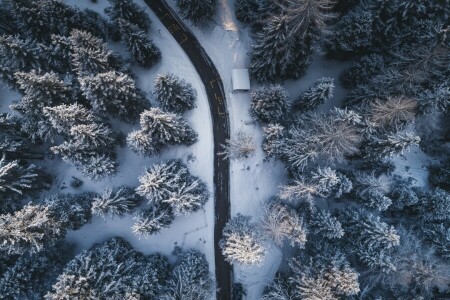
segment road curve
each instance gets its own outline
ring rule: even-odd
[[[219,241],[221,237],[223,229],[230,216],[230,190],[229,186],[230,170],[230,163],[228,159],[223,159],[223,156],[219,155],[221,145],[230,137],[230,132],[228,112],[226,106],[226,99],[222,81],[217,70],[209,57],[193,34],[184,24],[175,12],[168,5],[164,0],[143,0],[150,7],[186,53],[196,69],[205,87],[209,103],[212,119],[214,142],[214,188],[215,210],[214,245],[215,253],[215,272],[218,290],[217,293],[217,300],[230,300],[232,297],[232,274],[230,264],[226,262],[219,247]]]

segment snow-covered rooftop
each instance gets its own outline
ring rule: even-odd
[[[232,77],[233,91],[243,91],[250,90],[250,81],[248,69],[233,69],[232,72]]]

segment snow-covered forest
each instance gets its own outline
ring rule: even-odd
[[[214,150],[211,116],[205,87],[185,52],[143,0],[0,0],[0,299],[158,299],[203,300],[214,299],[218,288],[215,276],[214,247],[219,247],[226,261],[233,266],[233,300],[404,299],[450,299],[450,0],[171,0],[166,1],[184,21],[216,65],[224,84],[232,137]],[[230,161],[231,216],[218,243],[214,242],[214,223],[218,213],[214,211],[213,152]],[[232,93],[231,68],[249,68],[252,90]]]

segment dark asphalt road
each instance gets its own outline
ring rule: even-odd
[[[226,107],[226,100],[222,81],[216,68],[192,32],[188,29],[177,15],[167,4],[164,0],[144,0],[148,6],[152,9],[163,24],[170,32],[186,53],[195,67],[205,86],[211,112],[214,140],[214,179],[215,219],[214,238],[216,279],[218,288],[217,296],[217,300],[230,300],[232,293],[232,276],[230,264],[225,261],[218,244],[222,234],[223,229],[230,216],[229,174],[230,170],[230,161],[219,155],[221,145],[230,137],[229,120],[228,113]]]

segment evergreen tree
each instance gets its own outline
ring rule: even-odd
[[[255,224],[251,223],[251,217],[238,214],[230,220],[225,227],[222,234],[222,238],[219,243],[222,253],[227,261],[244,265],[255,265],[261,264],[265,256],[265,248],[262,243],[262,237],[255,227]]]
[[[216,0],[177,0],[176,3],[179,9],[182,16],[187,19],[191,21],[196,25],[204,22],[210,20],[213,16],[215,12]]]
[[[95,154],[95,155],[82,162],[82,166],[81,170],[85,175],[94,180],[102,178],[106,176],[111,176],[117,172],[117,163],[109,156],[105,154]]]
[[[158,145],[149,134],[142,130],[137,130],[129,133],[127,137],[127,143],[130,148],[135,152],[150,156],[157,154],[159,150]]]
[[[250,113],[255,120],[262,122],[272,123],[281,122],[286,112],[287,102],[289,97],[287,93],[281,85],[269,85],[258,89],[252,93]]]
[[[100,244],[95,245],[91,248],[82,252],[69,262],[64,271],[58,278],[52,289],[44,298],[53,300],[66,298],[87,299],[91,299],[107,297],[109,299],[126,299],[126,296],[134,293],[146,298],[151,299],[157,298],[158,294],[166,281],[168,264],[166,259],[158,254],[150,256],[145,256],[132,248],[129,243],[120,238],[113,238]]]
[[[284,127],[278,124],[270,124],[266,127],[263,127],[264,135],[264,139],[262,148],[266,156],[266,157],[279,156],[281,151],[280,148],[283,139],[284,133]]]
[[[340,222],[328,212],[324,210],[317,209],[317,212],[313,213],[309,224],[312,228],[314,233],[329,239],[341,239],[344,235],[344,231]]]
[[[171,273],[167,286],[167,290],[163,298],[165,299],[206,300],[211,298],[214,292],[214,283],[213,278],[209,271],[208,263],[204,254],[196,250],[190,250],[180,254],[178,260]]]
[[[446,259],[450,259],[450,226],[440,223],[438,224],[434,224],[425,228],[424,230],[424,234],[428,241],[430,241],[436,249],[437,253],[441,256]]]
[[[63,228],[70,230],[77,230],[91,221],[92,217],[91,209],[93,200],[96,195],[92,193],[87,192],[79,194],[54,195],[45,199],[44,203],[49,209],[50,216],[59,222]]]
[[[130,134],[127,139],[129,145],[133,147],[133,150],[138,151],[141,149],[147,150],[143,153],[151,153],[153,148],[159,150],[166,145],[181,144],[186,144],[190,145],[196,141],[197,135],[183,118],[177,114],[165,112],[158,108],[152,108],[141,113],[140,120],[141,130]]]
[[[0,277],[0,292],[3,298],[8,299],[42,299],[45,293],[51,288],[51,284],[55,281],[59,273],[70,258],[72,254],[71,249],[66,245],[59,244],[54,247],[50,247],[38,253],[27,253],[21,256],[15,261],[13,265],[5,269],[2,277]]]
[[[42,60],[40,50],[35,41],[29,38],[23,40],[17,36],[10,36],[4,35],[0,37],[0,65],[4,68],[9,68],[12,72],[23,71],[25,72],[33,70],[39,70],[45,66]]]
[[[137,194],[146,197],[150,204],[159,204],[163,203],[169,205],[175,215],[179,215],[186,214],[197,211],[203,207],[209,197],[208,191],[206,185],[196,177],[191,175],[186,166],[179,161],[170,160],[154,165],[148,169],[139,177],[140,185],[136,189]]]
[[[235,7],[235,11],[237,19],[245,23],[250,23],[255,22],[258,14],[257,13],[259,9],[261,3],[257,0],[235,0],[234,3]]]
[[[51,217],[49,207],[38,205],[26,205],[21,210],[17,211],[13,214],[0,215],[0,249],[15,254],[22,254],[28,251],[31,253],[42,251],[46,247],[53,244],[64,236],[65,230],[57,220]]]
[[[158,232],[162,229],[170,226],[174,219],[174,214],[173,214],[171,206],[163,203],[164,204],[152,204],[148,209],[144,210],[136,215],[133,219],[135,221],[132,227],[132,231],[137,235],[146,237],[153,234]]]
[[[92,204],[92,212],[95,214],[100,215],[104,217],[108,214],[115,216],[122,216],[125,214],[129,213],[140,204],[142,199],[138,196],[132,188],[127,186],[120,186],[112,189],[108,188],[100,195],[94,198]]]
[[[314,83],[310,88],[302,93],[296,100],[293,107],[299,111],[303,112],[315,109],[333,96],[334,84],[334,79],[330,78],[324,78],[317,79]]]
[[[154,83],[154,89],[153,93],[156,99],[160,104],[163,109],[169,111],[178,113],[182,113],[193,108],[195,104],[197,93],[189,83],[179,78],[172,74],[168,73],[169,74],[160,74],[155,78]]]
[[[450,220],[450,194],[443,190],[437,187],[433,192],[425,193],[420,197],[422,202],[420,209],[422,213],[425,220],[432,221],[446,221]]]
[[[127,47],[128,50],[133,58],[140,66],[145,67],[150,67],[154,65],[161,57],[161,53],[160,51],[147,36],[146,31],[139,29],[139,27],[123,19],[119,19],[118,22],[122,39]]]
[[[0,7],[0,35],[11,35],[18,32],[17,23],[16,25],[15,19],[12,12],[6,7]]]
[[[384,67],[385,62],[383,56],[378,54],[370,54],[363,56],[359,59],[348,69],[343,72],[340,77],[341,82],[345,88],[349,89],[359,85],[367,83],[374,75],[381,73]]]
[[[373,174],[357,173],[359,174],[355,174],[354,179],[355,193],[357,200],[367,207],[377,209],[381,211],[387,210],[392,203],[392,200],[388,196],[391,190],[391,183],[388,177],[384,175],[378,176],[378,177]]]
[[[428,180],[431,185],[435,187],[438,187],[449,192],[450,192],[450,159],[446,162],[442,163],[442,165],[431,165],[429,168],[429,175]]]
[[[78,103],[68,105],[64,104],[52,107],[44,107],[43,112],[45,116],[48,120],[54,129],[60,134],[66,134],[70,132],[71,128],[78,124],[93,124],[97,119],[91,111]]]
[[[382,157],[398,155],[408,151],[410,147],[415,145],[419,145],[420,141],[420,137],[409,132],[399,132],[394,134],[388,135],[386,137],[378,138],[374,137],[370,142],[365,145],[365,150],[366,156],[377,156]]]
[[[147,14],[143,8],[137,5],[131,0],[108,0],[111,6],[105,9],[106,14],[115,22],[119,22],[119,19],[122,19],[128,22],[135,24],[142,30],[146,32],[150,26],[151,22]]]
[[[131,122],[136,119],[140,112],[147,106],[148,106],[143,95],[132,78],[125,74],[118,72],[112,71],[105,73],[100,73],[93,76],[83,77],[79,78],[81,89],[86,98],[90,101],[95,110],[103,113],[107,113],[122,120]]]

